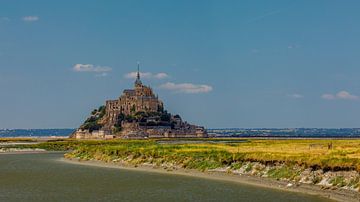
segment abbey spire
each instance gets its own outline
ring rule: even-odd
[[[138,61],[137,66],[137,77],[135,82],[135,86],[141,86],[142,84],[141,80],[140,79],[140,64]]]

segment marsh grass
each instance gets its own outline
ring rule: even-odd
[[[273,168],[268,171],[268,173],[267,173],[270,178],[274,178],[278,180],[283,179],[287,179],[292,180],[301,173],[299,172],[301,171],[293,169],[292,167],[287,166],[283,166],[280,168]]]
[[[357,188],[358,188],[360,184],[360,180],[359,177],[358,177],[351,179],[349,183],[349,186],[356,189]]]
[[[65,151],[70,151],[66,156],[83,159],[94,159],[108,161],[119,159],[125,160],[135,164],[147,162],[159,164],[166,163],[170,163],[187,168],[203,170],[221,167],[229,167],[237,169],[245,162],[259,162],[265,164],[275,164],[280,163],[290,166],[297,165],[306,168],[320,168],[326,170],[355,170],[360,171],[360,140],[349,139],[339,140],[311,139],[281,140],[267,139],[263,140],[257,139],[242,139],[240,142],[239,139],[192,139],[186,143],[175,143],[179,140],[167,139],[161,139],[161,144],[155,139],[153,140],[113,140],[103,141],[89,140],[85,141],[67,140],[61,141],[40,143],[36,145],[24,145],[19,147],[34,147],[48,150]],[[283,176],[293,176],[292,171],[287,168],[271,173],[275,178]],[[327,147],[331,142],[333,146],[331,150]]]
[[[36,142],[36,139],[30,138],[0,138],[0,143],[7,142]]]
[[[337,176],[333,178],[330,180],[330,182],[333,186],[342,187],[346,186],[346,184],[345,180],[343,176]]]

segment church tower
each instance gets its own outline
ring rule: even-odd
[[[140,63],[138,61],[137,72],[137,77],[135,83],[135,87],[141,87],[142,85],[142,83],[140,79],[140,68],[139,67]]]

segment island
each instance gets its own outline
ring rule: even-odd
[[[182,119],[179,115],[173,115],[165,110],[163,102],[154,93],[151,87],[143,84],[140,77],[139,65],[138,64],[137,77],[134,84],[134,89],[128,89],[124,90],[122,95],[117,100],[107,100],[106,105],[92,111],[90,117],[69,137],[77,139],[103,139],[126,138],[136,139],[153,138],[202,138],[207,137],[207,133],[204,127],[190,124]]]

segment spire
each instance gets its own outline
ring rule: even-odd
[[[139,65],[140,67],[140,62],[138,62],[137,65],[137,80],[140,80],[140,68]]]
[[[142,83],[140,79],[140,62],[138,62],[137,65],[137,77],[135,82],[135,86],[139,86],[143,84]]]

